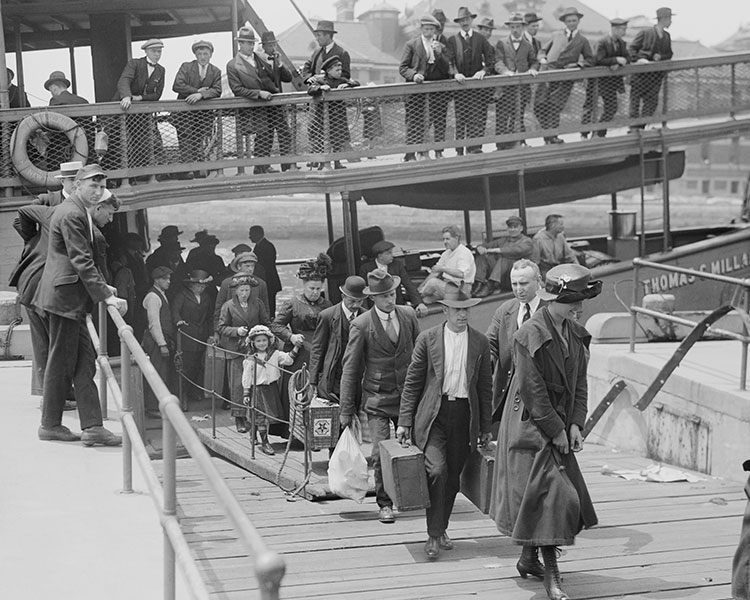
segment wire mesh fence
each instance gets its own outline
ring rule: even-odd
[[[181,173],[230,167],[251,167],[258,173],[295,166],[321,168],[341,160],[398,155],[407,160],[441,156],[444,149],[454,148],[456,154],[510,149],[531,138],[543,138],[548,143],[559,143],[561,134],[577,133],[604,137],[610,129],[627,127],[638,128],[649,123],[709,115],[726,116],[750,109],[750,55],[627,66],[615,72],[605,67],[545,72],[538,75],[490,76],[482,80],[468,80],[462,84],[452,80],[327,91],[315,98],[305,94],[281,94],[266,102],[235,99],[209,101],[192,107],[176,101],[136,104],[124,114],[115,103],[60,109],[71,118],[78,136],[87,140],[88,160],[94,160],[95,132],[103,129],[108,135],[108,149],[99,153],[105,169],[133,174]],[[54,171],[76,153],[76,141],[58,126],[32,126],[27,136],[15,136],[14,145],[2,156],[1,177],[26,176],[14,158],[21,143],[31,164],[41,171]],[[16,110],[0,116],[5,137],[20,123],[21,111]]]

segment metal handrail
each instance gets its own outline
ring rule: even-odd
[[[131,328],[113,306],[105,308],[116,326],[121,345],[121,369],[122,391],[117,383],[108,358],[103,352],[102,340],[106,340],[107,320],[100,318],[100,329],[98,335],[91,318],[87,316],[87,325],[91,339],[99,351],[97,360],[107,385],[104,389],[104,407],[109,390],[120,411],[123,428],[123,492],[132,492],[132,457],[134,456],[144,476],[149,493],[160,514],[160,522],[164,531],[164,600],[174,600],[176,593],[175,564],[179,564],[193,598],[208,599],[208,592],[180,527],[176,512],[176,454],[178,438],[199,467],[210,489],[238,535],[239,540],[253,561],[262,600],[278,600],[280,586],[285,570],[285,562],[278,553],[270,550],[213,464],[210,455],[197,436],[181,409],[178,400],[168,389],[135,337]],[[155,472],[133,415],[130,385],[132,356],[158,399],[162,415],[163,443],[164,483],[162,487]],[[100,316],[107,313],[100,309]]]
[[[640,268],[645,267],[670,272],[688,275],[696,278],[716,281],[742,287],[742,307],[735,307],[742,319],[742,335],[737,333],[718,328],[708,327],[706,329],[720,335],[739,341],[742,345],[739,382],[741,390],[745,390],[747,379],[748,347],[750,343],[748,310],[750,306],[750,278],[737,278],[698,270],[659,263],[635,257],[632,261],[633,267],[633,289],[631,305],[629,309],[632,314],[629,352],[634,354],[637,326],[637,320],[638,314],[643,314],[678,324],[694,327],[699,326],[698,323],[659,311],[655,311],[638,306],[639,274]]]

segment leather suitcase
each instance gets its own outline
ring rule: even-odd
[[[423,452],[413,445],[402,447],[397,440],[392,438],[380,442],[380,453],[383,482],[385,490],[399,511],[417,510],[429,507],[430,503]]]
[[[494,468],[496,444],[493,442],[487,447],[478,448],[469,455],[462,472],[460,483],[460,491],[484,514],[488,514],[491,498],[494,474]]]

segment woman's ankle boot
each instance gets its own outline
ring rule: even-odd
[[[267,431],[259,431],[259,434],[261,443],[260,448],[262,452],[268,455],[275,455],[275,452],[268,439]]]
[[[542,554],[544,562],[544,584],[549,600],[570,600],[568,595],[562,589],[561,584],[562,582],[557,562],[557,550],[555,546],[542,546]]]
[[[523,546],[521,556],[518,561],[516,567],[521,577],[525,579],[529,575],[536,577],[543,581],[545,574],[544,567],[539,560],[537,546]]]
[[[244,417],[237,417],[235,418],[236,428],[239,433],[246,433],[248,430],[247,423]]]

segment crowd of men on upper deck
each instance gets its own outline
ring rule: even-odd
[[[669,29],[673,14],[669,7],[658,8],[654,27],[639,31],[629,45],[624,40],[628,22],[618,18],[611,21],[611,32],[593,44],[578,27],[584,15],[575,8],[565,9],[559,17],[563,25],[543,44],[536,38],[541,18],[534,12],[512,14],[504,24],[510,32],[493,45],[489,41],[495,26],[493,18],[480,18],[466,7],[461,7],[453,20],[460,30],[449,38],[443,34],[447,17],[439,7],[420,19],[420,35],[406,43],[398,70],[405,81],[416,83],[454,79],[460,83],[489,76],[536,75],[539,71],[603,66],[611,68],[613,76],[588,79],[580,123],[591,124],[595,136],[606,137],[604,124],[612,120],[618,109],[618,94],[626,92],[622,75],[615,74],[619,68],[630,63],[660,62],[673,57]],[[454,103],[456,140],[483,138],[486,133],[489,108],[494,105],[496,136],[525,133],[528,107],[537,120],[547,145],[564,142],[555,133],[575,82],[567,80],[490,89],[466,89],[443,93],[417,94],[405,96],[405,128],[407,145],[422,145],[431,126],[435,143],[444,142],[449,104]],[[281,61],[274,32],[266,31],[258,39],[252,29],[243,26],[236,35],[237,53],[226,65],[228,85],[234,95],[254,101],[253,107],[239,114],[239,132],[255,139],[247,154],[257,158],[270,157],[275,138],[280,156],[294,154],[288,108],[276,104],[257,106],[282,92],[282,84],[293,80],[293,69]],[[345,102],[335,100],[335,91],[361,85],[351,78],[351,55],[333,39],[337,32],[332,21],[320,20],[314,32],[318,46],[298,72],[311,95],[328,101],[314,104],[308,124],[308,139],[313,153],[338,152],[352,149]],[[145,56],[128,61],[118,81],[115,98],[125,112],[135,103],[161,100],[168,74],[159,62],[165,43],[152,38],[141,45]],[[222,71],[210,62],[215,48],[210,41],[200,40],[191,45],[196,59],[181,65],[171,86],[178,98],[191,105],[222,96]],[[193,111],[171,115],[179,145],[181,163],[203,162],[204,141],[211,135],[214,122]],[[657,108],[664,72],[644,72],[631,76],[628,117],[635,119],[651,117]],[[128,153],[141,167],[145,162],[143,147],[157,163],[165,157],[159,129],[148,115],[137,115],[147,120],[129,119]],[[51,92],[50,106],[86,103],[85,99],[67,91],[71,84],[62,71],[54,71],[44,85]],[[364,120],[363,136],[366,142],[383,130],[381,124]],[[482,152],[482,145],[474,143],[456,147],[457,154]],[[430,158],[429,151],[406,152],[406,162]],[[14,85],[10,86],[11,108],[25,102]],[[526,142],[518,136],[512,141],[498,141],[496,149],[507,149]],[[269,163],[255,166],[255,173],[275,172]],[[181,179],[206,175],[205,170],[179,174]],[[281,171],[298,170],[296,163],[281,163]],[[328,163],[312,163],[313,168],[325,169]],[[434,158],[443,157],[443,149],[434,149]],[[341,161],[335,161],[334,168],[345,168]]]

